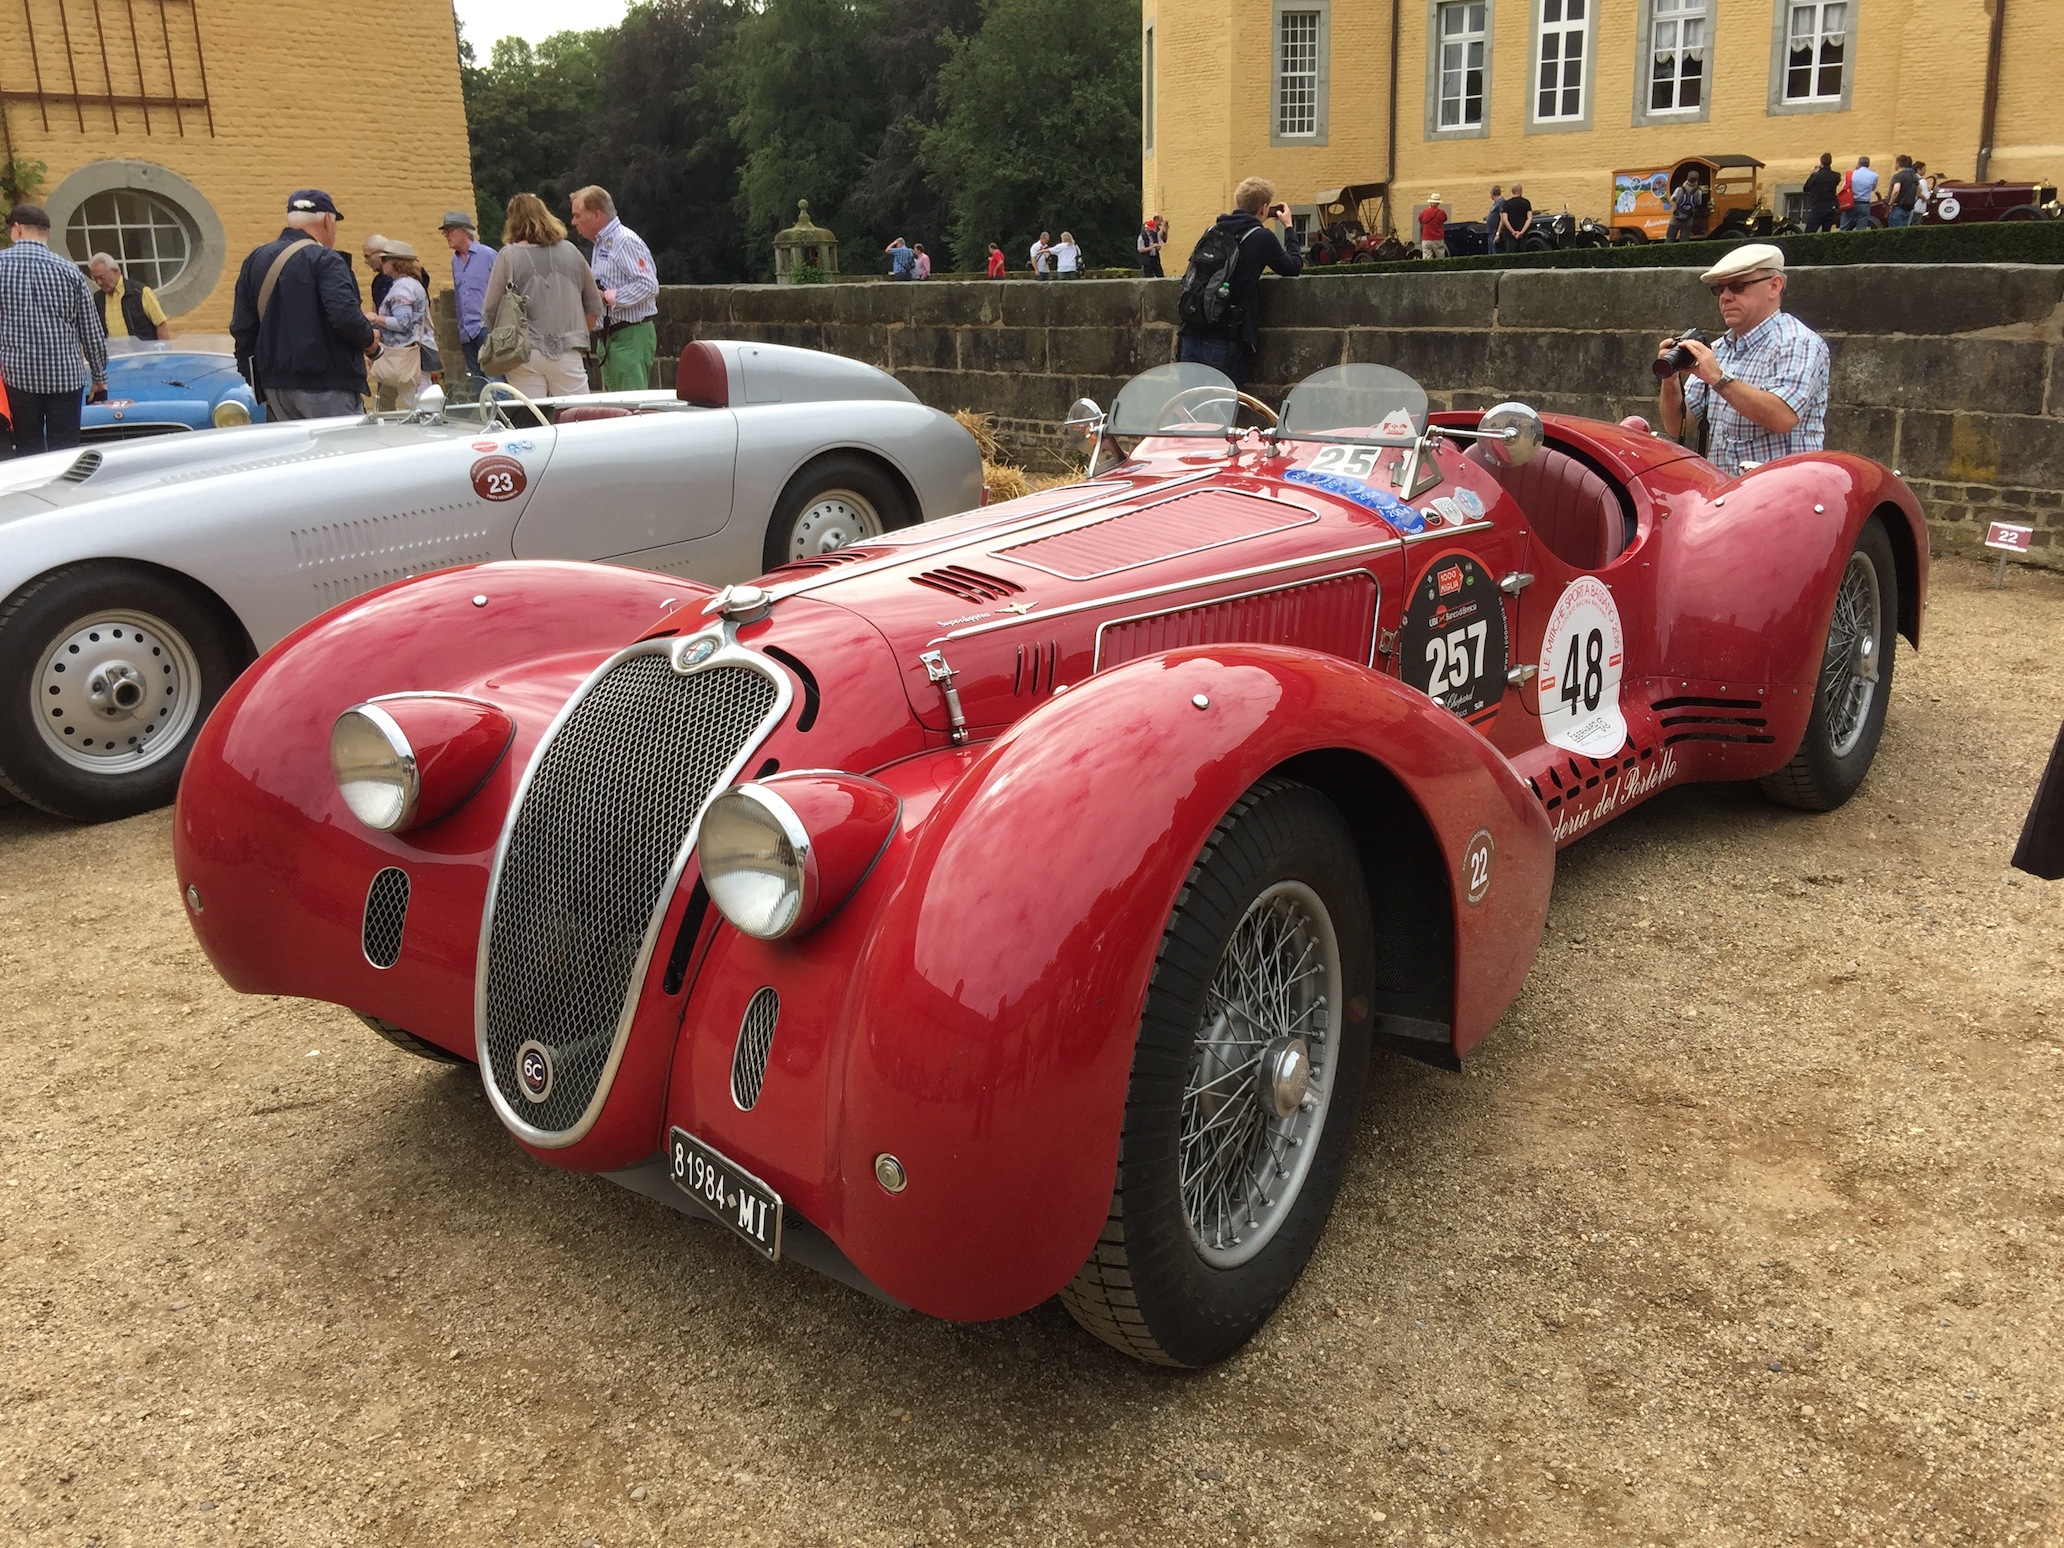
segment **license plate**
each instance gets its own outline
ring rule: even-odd
[[[771,1262],[780,1259],[783,1207],[779,1194],[709,1146],[676,1127],[670,1135],[670,1175],[675,1183]]]

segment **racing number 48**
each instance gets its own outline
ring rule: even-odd
[[[1489,623],[1480,621],[1444,636],[1434,636],[1427,642],[1426,657],[1431,667],[1427,690],[1430,694],[1466,686],[1474,677],[1481,677]]]
[[[1568,654],[1561,673],[1560,700],[1573,713],[1580,707],[1586,712],[1597,710],[1603,691],[1604,669],[1604,641],[1601,629],[1593,628],[1570,637]]]

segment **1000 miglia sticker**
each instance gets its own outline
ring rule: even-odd
[[[1625,744],[1628,734],[1618,697],[1625,655],[1621,623],[1611,591],[1597,578],[1586,576],[1573,581],[1557,599],[1544,635],[1537,680],[1538,702],[1543,735],[1547,743],[1595,758],[1611,757]]]
[[[1400,634],[1400,672],[1405,681],[1480,728],[1494,719],[1507,687],[1508,639],[1501,592],[1479,561],[1464,553],[1446,553],[1432,559],[1413,587]]]

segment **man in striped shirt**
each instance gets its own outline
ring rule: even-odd
[[[0,251],[0,373],[11,413],[13,450],[18,456],[78,446],[81,436],[81,389],[91,385],[94,402],[106,398],[106,339],[90,285],[76,265],[50,251],[51,221],[43,207],[23,202],[9,212],[10,247]]]
[[[1786,260],[1776,245],[1758,243],[1736,248],[1701,276],[1716,298],[1727,332],[1709,346],[1691,339],[1682,342],[1693,363],[1688,370],[1665,375],[1661,383],[1660,408],[1664,433],[1679,438],[1690,419],[1705,419],[1709,427],[1708,460],[1732,478],[1748,466],[1824,447],[1831,360],[1826,342],[1803,323],[1781,310]],[[1657,353],[1664,357],[1679,345],[1677,339],[1664,339]]]
[[[571,199],[572,225],[593,247],[591,267],[607,311],[595,345],[604,391],[641,390],[650,386],[650,374],[656,351],[656,300],[658,285],[652,254],[639,236],[620,222],[610,193],[593,185],[576,190]]]

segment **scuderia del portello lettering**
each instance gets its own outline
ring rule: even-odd
[[[1622,806],[1645,798],[1673,778],[1677,771],[1674,750],[1666,748],[1659,759],[1644,767],[1631,767],[1601,785],[1597,799],[1590,805],[1580,810],[1567,806],[1555,816],[1552,832],[1558,844],[1588,831],[1589,827],[1616,815]]]

